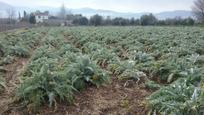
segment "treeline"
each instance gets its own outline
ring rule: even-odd
[[[168,27],[170,25],[174,26],[181,25],[186,26],[190,26],[194,25],[196,21],[192,18],[191,17],[185,18],[177,17],[169,19],[161,20],[157,19],[153,14],[149,14],[143,15],[138,19],[132,18],[130,19],[121,17],[111,18],[110,16],[104,17],[97,14],[92,16],[89,18],[86,17],[80,14],[69,14],[65,16],[65,18],[61,21],[71,21],[73,25],[84,26],[88,25],[95,26],[106,26],[110,25],[117,26],[149,26],[147,25],[163,26],[167,25]],[[23,16],[24,17],[18,18],[22,21],[26,21],[32,24],[35,24],[36,22],[35,17],[33,13],[29,14],[24,11]],[[49,16],[49,19],[57,19],[55,20],[62,19],[58,16]]]
[[[195,20],[192,18],[191,17],[183,19],[184,18],[177,17],[170,19],[160,20],[158,19],[152,14],[143,15],[138,19],[133,18],[129,19],[120,17],[112,18],[109,16],[105,18],[97,14],[93,16],[89,17],[91,18],[89,19],[81,15],[76,15],[70,14],[72,15],[67,15],[67,19],[69,20],[73,20],[73,24],[76,25],[85,25],[102,26],[110,25],[121,26],[130,26],[139,25],[143,26],[154,25],[160,25],[158,26],[167,25],[179,25],[190,26],[195,24]]]

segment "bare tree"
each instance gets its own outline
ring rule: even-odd
[[[16,15],[16,13],[15,9],[11,7],[12,8],[7,9],[6,11],[8,18],[10,24],[14,19]]]
[[[64,20],[65,20],[67,12],[66,13],[66,8],[64,4],[63,3],[60,9],[59,15],[59,19],[60,18]]]
[[[193,13],[195,17],[196,17],[198,21],[203,22],[204,22],[204,0],[197,0],[195,1],[194,2],[194,6],[192,8]]]

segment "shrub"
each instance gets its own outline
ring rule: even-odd
[[[150,108],[151,108],[151,112],[155,112],[160,113],[166,115],[166,114],[185,115],[199,115],[203,114],[203,111],[202,110],[204,109],[203,100],[203,89],[202,89],[191,84],[189,84],[189,81],[185,79],[178,79],[178,80],[171,84],[171,85],[164,87],[157,91],[147,98],[147,103]]]
[[[55,40],[51,36],[47,42],[45,39],[43,46],[37,49],[26,69],[22,77],[22,82],[17,91],[17,97],[24,102],[31,108],[36,109],[42,105],[47,103],[51,106],[55,105],[58,100],[67,102],[72,103],[74,99],[74,92],[82,90],[86,88],[87,86],[92,85],[99,87],[101,85],[109,81],[109,78],[105,71],[104,71],[97,66],[95,62],[91,61],[89,57],[81,54],[78,49],[75,48],[70,45],[60,42],[61,37]]]

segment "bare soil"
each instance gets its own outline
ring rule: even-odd
[[[138,88],[140,87],[136,85],[134,85],[128,88],[124,87],[124,83],[120,82],[117,80],[113,80],[113,82],[105,87],[102,87],[98,89],[96,88],[90,88],[77,96],[75,106],[72,106],[66,109],[67,113],[71,115],[120,115],[145,115],[146,109],[145,111],[144,99],[148,94],[149,96],[149,92],[142,88]]]
[[[11,104],[13,102],[15,94],[15,91],[17,87],[18,86],[16,85],[20,83],[19,78],[18,78],[22,71],[26,65],[28,61],[28,59],[22,58],[16,58],[14,63],[10,64],[4,66],[5,71],[6,69],[5,77],[6,83],[6,87],[5,91],[1,94],[0,95],[0,100],[1,98],[0,105],[0,115],[2,114],[9,109],[9,104]]]
[[[127,87],[124,87],[124,82],[118,80],[113,75],[112,79],[111,83],[106,85],[99,88],[94,87],[90,87],[85,90],[81,92],[76,94],[75,101],[74,105],[69,105],[65,102],[61,102],[56,105],[56,107],[50,108],[46,106],[42,107],[41,108],[38,113],[29,113],[27,109],[26,108],[22,108],[18,109],[8,105],[12,104],[15,93],[16,85],[19,84],[18,74],[19,76],[26,65],[28,61],[28,59],[16,59],[16,62],[13,63],[6,66],[5,67],[6,70],[10,70],[6,73],[6,82],[7,87],[6,91],[2,94],[0,96],[1,99],[0,104],[0,114],[9,115],[36,115],[34,114],[43,115],[145,115],[146,111],[144,103],[144,98],[150,94],[150,91],[148,91],[141,86],[143,85],[138,85],[134,84]]]
[[[150,94],[150,92],[143,88],[142,89],[142,85],[138,86],[139,85],[133,85],[129,87],[124,87],[124,82],[120,82],[116,79],[114,77],[112,83],[102,87],[98,88],[94,87],[90,87],[84,91],[81,92],[77,94],[76,93],[75,102],[73,105],[69,105],[65,102],[61,102],[56,105],[56,107],[49,108],[48,106],[41,107],[41,108],[38,113],[29,113],[25,108],[21,110],[19,109],[12,109],[4,115],[36,115],[34,114],[43,115],[145,115],[147,111],[146,110],[144,103],[144,98]]]

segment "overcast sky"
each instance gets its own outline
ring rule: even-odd
[[[82,8],[87,7],[97,9],[103,9],[116,11],[125,12],[151,12],[155,13],[164,11],[183,10],[191,10],[192,5],[194,0],[0,0],[1,1],[16,6],[26,6],[31,7],[42,6],[46,6],[59,7],[63,3],[65,4],[67,8]]]

